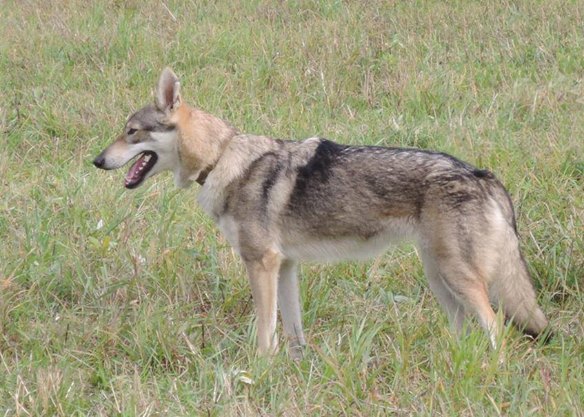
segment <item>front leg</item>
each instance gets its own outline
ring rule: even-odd
[[[269,354],[274,353],[277,349],[277,338],[276,333],[277,311],[278,274],[281,264],[281,254],[272,250],[267,250],[261,257],[251,260],[245,261],[257,316],[257,326],[258,352],[261,354]]]
[[[297,270],[297,265],[295,261],[285,260],[280,267],[278,287],[278,301],[285,334],[289,342],[290,350],[290,355],[293,359],[297,360],[302,358],[302,347],[306,344],[303,331],[302,324],[300,303]]]

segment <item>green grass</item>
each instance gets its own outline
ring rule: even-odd
[[[324,2],[312,1],[268,2],[56,1],[0,2],[0,416],[142,416],[303,415],[584,416],[584,100],[584,61],[583,2],[574,1]],[[157,177],[135,192],[123,190],[123,172],[100,173],[91,166],[91,159],[120,131],[128,114],[149,101],[160,69],[170,64],[181,78],[184,99],[228,120],[243,131],[293,139],[321,135],[344,143],[413,146],[444,151],[497,173],[513,195],[524,249],[543,307],[558,335],[547,347],[527,341],[510,328],[503,365],[476,325],[462,341],[451,338],[446,320],[426,286],[419,261],[410,247],[399,248],[367,264],[303,265],[301,290],[308,343],[306,358],[297,364],[288,360],[284,349],[270,360],[255,357],[253,305],[241,262],[195,203],[196,189],[176,191],[169,174]]]

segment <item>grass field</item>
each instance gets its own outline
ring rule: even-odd
[[[302,1],[193,2],[139,1],[0,1],[0,416],[221,416],[225,415],[328,416],[440,415],[445,416],[584,416],[584,3],[580,1]],[[543,307],[558,335],[549,345],[534,344],[509,328],[503,364],[476,324],[462,341],[451,337],[447,321],[427,287],[420,263],[412,247],[404,246],[370,262],[303,266],[301,290],[308,343],[305,359],[297,363],[288,360],[285,348],[271,359],[256,358],[251,295],[241,262],[195,203],[196,189],[175,190],[170,175],[160,175],[134,192],[123,189],[123,172],[100,172],[91,165],[92,158],[122,129],[128,114],[150,101],[159,70],[170,64],[181,78],[184,99],[224,118],[245,132],[300,139],[318,134],[344,143],[410,146],[440,150],[495,172],[508,188],[516,205],[522,245]]]

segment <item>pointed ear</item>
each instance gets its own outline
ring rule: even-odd
[[[178,78],[170,68],[165,68],[162,72],[159,79],[156,91],[156,98],[155,102],[158,109],[162,111],[169,112],[173,111],[179,105],[181,100],[180,95],[180,83]]]

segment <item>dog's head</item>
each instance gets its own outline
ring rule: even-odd
[[[178,185],[184,186],[188,185],[181,177],[179,151],[179,129],[177,125],[179,121],[178,113],[182,103],[179,92],[180,86],[179,80],[172,70],[167,68],[162,73],[157,84],[155,96],[155,104],[146,106],[135,113],[129,118],[121,135],[95,158],[93,162],[96,167],[107,170],[120,168],[135,159],[125,178],[125,187],[131,189],[140,186],[145,179],[165,170],[173,170],[175,174],[175,180]]]

